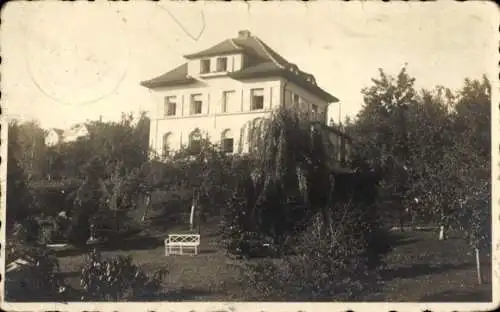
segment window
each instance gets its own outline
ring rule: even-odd
[[[165,115],[168,116],[175,116],[176,114],[176,97],[174,96],[169,96],[165,98]]]
[[[201,151],[201,134],[199,130],[197,129],[195,129],[189,136],[189,152],[192,154],[199,154]]]
[[[202,99],[202,95],[200,94],[193,94],[195,95],[191,95],[191,106],[190,113],[191,115],[202,114],[202,103],[203,105]]]
[[[326,110],[322,109],[320,113],[320,121],[324,123],[326,123]]]
[[[223,132],[221,138],[221,147],[223,152],[226,153],[233,153],[234,147],[234,141],[233,136],[231,130],[227,129],[224,131]]]
[[[227,71],[227,58],[225,57],[219,57],[221,58],[217,58],[217,71],[219,72],[223,72]]]
[[[172,144],[171,145],[172,134],[173,133],[169,132],[163,135],[162,146],[162,151],[163,157],[165,157],[169,155],[171,150]]]
[[[235,91],[224,91],[223,94],[221,110],[222,113],[226,113],[232,105],[233,101],[235,97]]]
[[[203,59],[205,60],[201,60],[201,66],[200,71],[202,74],[205,73],[209,73],[210,71],[210,59]]]
[[[318,106],[316,104],[312,104],[311,107],[311,115],[313,119],[317,119],[318,117]]]
[[[293,104],[297,109],[299,106],[300,99],[299,95],[298,95],[294,93],[293,95],[293,99],[292,100]]]
[[[264,89],[252,89],[251,92],[251,110],[259,110],[264,108]]]

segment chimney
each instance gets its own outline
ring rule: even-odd
[[[252,35],[251,34],[249,30],[240,30],[238,33],[238,37],[241,38],[246,39],[244,38],[248,38]]]

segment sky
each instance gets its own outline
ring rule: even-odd
[[[371,85],[371,79],[377,77],[379,68],[395,76],[406,62],[409,74],[416,78],[416,88],[431,88],[439,84],[454,89],[460,88],[465,78],[480,78],[484,73],[494,82],[496,78],[498,8],[491,2],[463,2],[411,3],[351,1],[283,2],[228,3],[218,2],[75,2],[45,1],[41,2],[9,2],[2,8],[0,36],[2,61],[1,70],[1,101],[4,117],[38,121],[42,127],[68,128],[75,123],[98,119],[117,120],[123,112],[138,112],[152,109],[154,104],[151,94],[139,82],[161,74],[183,63],[183,55],[199,51],[226,39],[236,37],[239,30],[247,29],[299,68],[315,75],[318,85],[341,100],[340,118],[354,117],[363,105],[361,89]],[[339,104],[332,104],[329,113],[334,120],[339,120]]]

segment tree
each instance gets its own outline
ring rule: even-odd
[[[425,90],[421,91],[415,104],[410,123],[410,170],[411,188],[409,197],[417,199],[418,205],[414,206],[416,212],[422,221],[430,221],[429,217],[436,220],[440,226],[439,239],[445,239],[445,229],[449,224],[453,214],[453,200],[455,196],[455,184],[454,177],[449,174],[455,170],[456,162],[448,157],[455,141],[455,134],[453,130],[451,114],[453,96],[450,91],[442,87],[438,87],[431,91]]]
[[[104,169],[101,173],[102,178],[111,177],[118,163],[122,163],[124,168],[130,171],[141,167],[144,162],[148,161],[149,153],[148,139],[149,133],[149,118],[143,113],[135,124],[132,115],[123,114],[121,122],[113,122],[91,121],[86,124],[89,131],[89,135],[81,138],[74,142],[64,143],[55,147],[50,148],[48,152],[53,160],[51,175],[56,178],[83,178],[81,169],[93,156],[98,156],[104,164]]]
[[[475,251],[478,275],[478,282],[482,283],[480,268],[480,251],[485,248],[491,250],[491,194],[491,129],[490,125],[491,119],[491,86],[487,78],[483,76],[482,80],[474,80],[466,79],[463,88],[458,93],[454,117],[454,125],[460,139],[455,141],[455,151],[454,155],[461,164],[460,170],[456,172],[457,178],[461,181],[460,194],[456,197],[462,201],[458,204],[459,210],[459,222],[464,230],[463,234]]]
[[[36,121],[29,121],[18,124],[18,131],[17,142],[21,151],[21,157],[19,160],[22,167],[29,179],[38,179],[42,178],[44,170],[46,166],[46,151],[44,139],[45,139],[45,131],[40,127]]]
[[[6,225],[10,232],[14,224],[19,223],[24,227],[28,234],[27,238],[30,242],[36,239],[36,228],[33,227],[32,212],[34,208],[34,199],[29,188],[27,175],[26,175],[22,165],[23,151],[19,142],[19,137],[21,129],[17,121],[11,121],[8,126],[8,147],[7,152],[8,156],[7,167],[7,220]]]
[[[362,165],[363,171],[344,173],[337,171],[336,161],[327,132],[321,125],[312,123],[292,111],[280,110],[269,119],[265,120],[251,131],[252,151],[249,159],[239,164],[237,171],[240,177],[224,215],[225,238],[229,252],[249,256],[256,256],[252,249],[259,243],[267,242],[275,249],[274,256],[280,257],[282,261],[279,266],[271,262],[264,262],[256,266],[251,265],[247,270],[251,287],[261,291],[261,295],[275,295],[269,299],[285,296],[298,300],[334,298],[343,299],[346,291],[346,298],[353,298],[357,284],[364,288],[369,284],[363,274],[376,268],[381,263],[380,255],[390,250],[382,244],[388,241],[381,236],[377,207],[374,203],[377,197],[377,185],[381,172]],[[260,276],[268,276],[264,282]]]
[[[405,66],[396,77],[388,75],[380,68],[378,79],[372,79],[373,86],[362,89],[364,104],[354,123],[346,124],[347,132],[357,138],[356,151],[360,158],[383,164],[388,168],[388,174],[384,180],[388,202],[394,211],[398,213],[398,217],[401,229],[403,228],[404,209],[408,200],[408,192],[409,186],[408,175],[410,148],[408,122],[408,112],[416,105],[417,93],[414,88],[415,79],[409,76]]]

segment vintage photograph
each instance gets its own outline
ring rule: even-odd
[[[254,302],[256,310],[265,302],[362,303],[407,303],[423,309],[444,302],[454,309],[494,309],[499,299],[494,293],[498,280],[495,232],[498,221],[498,197],[494,192],[498,177],[499,140],[491,134],[498,134],[498,7],[492,2],[386,3],[375,1],[257,2],[179,1],[96,2],[8,2],[1,11],[1,106],[2,308],[6,310],[86,310],[86,302],[99,311],[110,302],[134,304],[143,309],[169,302],[186,303],[177,307],[195,311],[188,303],[225,302]]]

